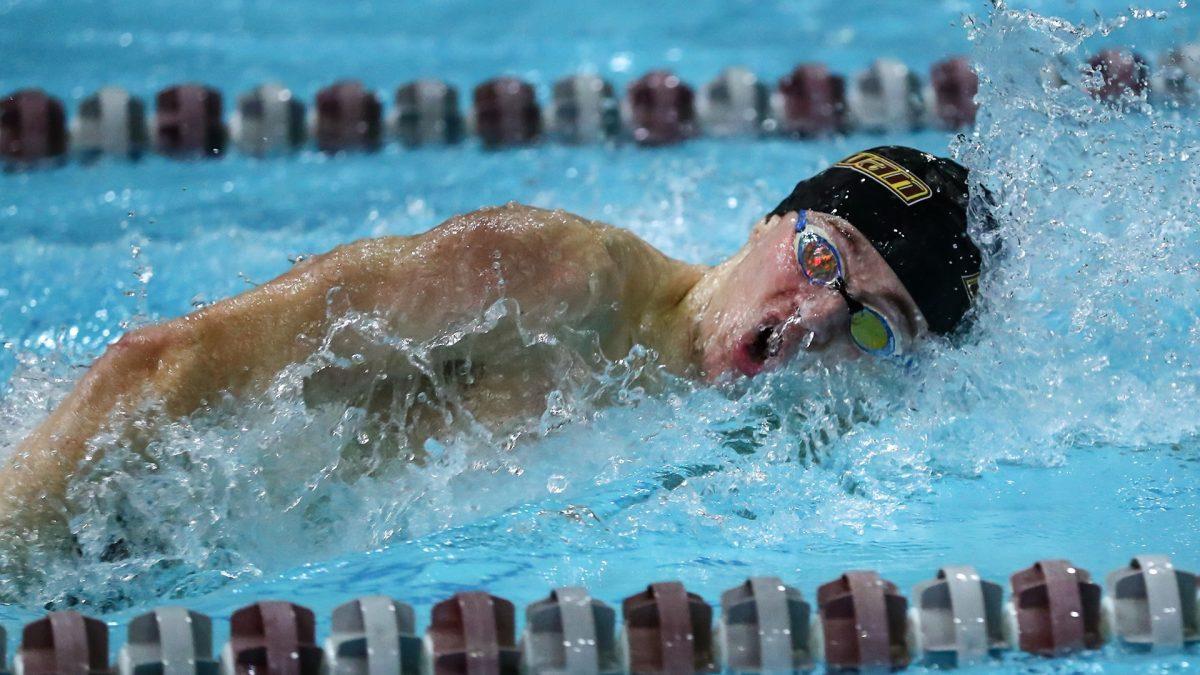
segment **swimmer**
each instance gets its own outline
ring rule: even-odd
[[[949,335],[959,329],[974,299],[982,256],[967,234],[967,170],[955,162],[894,145],[857,153],[798,185],[772,212],[755,224],[745,246],[712,268],[671,259],[628,231],[566,213],[511,204],[454,217],[424,234],[357,241],[300,262],[275,280],[177,319],[131,331],[108,347],[55,410],[15,449],[0,475],[0,535],[11,541],[69,541],[67,485],[108,446],[140,451],[163,422],[187,417],[228,399],[262,394],[283,369],[311,358],[321,347],[354,357],[346,366],[317,369],[305,381],[304,400],[361,404],[361,383],[415,400],[454,388],[457,405],[475,422],[495,428],[541,412],[564,366],[536,348],[549,342],[584,356],[572,364],[599,365],[625,357],[636,344],[653,351],[657,364],[673,374],[710,382],[755,375],[795,359],[899,358],[929,334]],[[412,406],[398,425],[414,449],[445,431],[446,417]],[[330,345],[336,322],[349,313],[371,316],[385,341],[339,335]],[[483,321],[491,330],[463,330]]]

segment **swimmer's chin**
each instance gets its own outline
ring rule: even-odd
[[[748,380],[766,372],[776,369],[782,364],[757,361],[740,354],[733,354],[728,362],[704,371],[704,381],[710,385],[718,385],[743,380]]]
[[[767,370],[770,365],[770,360],[762,358],[752,353],[752,346],[748,345],[739,345],[732,355],[732,363],[733,367],[732,372],[739,376],[748,378],[752,378]]]

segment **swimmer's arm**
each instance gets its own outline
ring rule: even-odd
[[[461,216],[420,237],[364,240],[309,260],[264,285],[181,318],[130,332],[108,348],[55,410],[16,449],[0,476],[0,528],[29,532],[50,524],[64,525],[69,514],[64,499],[68,483],[86,457],[91,439],[109,427],[125,436],[154,426],[136,415],[149,402],[173,419],[189,414],[227,392],[237,394],[262,388],[284,367],[309,357],[328,333],[330,318],[347,309],[378,312],[389,318],[396,332],[417,341],[433,338],[457,321],[477,315],[502,294],[518,302],[529,324],[556,321],[585,323],[610,302],[616,267],[600,240],[597,228],[569,216],[518,207],[503,207]],[[513,223],[531,218],[545,220],[536,228],[512,228]]]
[[[109,346],[56,409],[15,448],[0,476],[0,523],[5,535],[34,534],[44,526],[63,527],[69,514],[64,500],[68,482],[87,455],[90,441],[106,428],[118,432],[124,441],[144,427],[153,430],[150,418],[137,419],[145,403],[157,406],[169,417],[185,416],[226,391],[237,393],[262,383],[281,368],[310,354],[326,322],[325,304],[330,289],[354,281],[350,266],[360,255],[361,244],[354,244],[303,262],[271,282],[178,319],[131,331]]]

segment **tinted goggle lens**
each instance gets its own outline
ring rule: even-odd
[[[869,353],[879,355],[887,355],[895,352],[895,337],[886,319],[877,312],[869,308],[864,307],[850,316],[850,333],[853,340],[859,348]]]
[[[832,285],[840,276],[840,263],[836,252],[828,242],[816,237],[800,235],[798,239],[798,247],[797,256],[802,269],[811,282],[827,285]]]

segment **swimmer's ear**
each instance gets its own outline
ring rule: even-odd
[[[750,240],[755,240],[772,227],[780,216],[776,215],[769,215],[759,219],[752,227],[750,235]]]
[[[781,221],[785,220],[789,220],[794,223],[797,216],[796,211],[783,214],[771,214],[763,217],[753,225],[749,240],[753,242],[763,235],[779,226]]]

